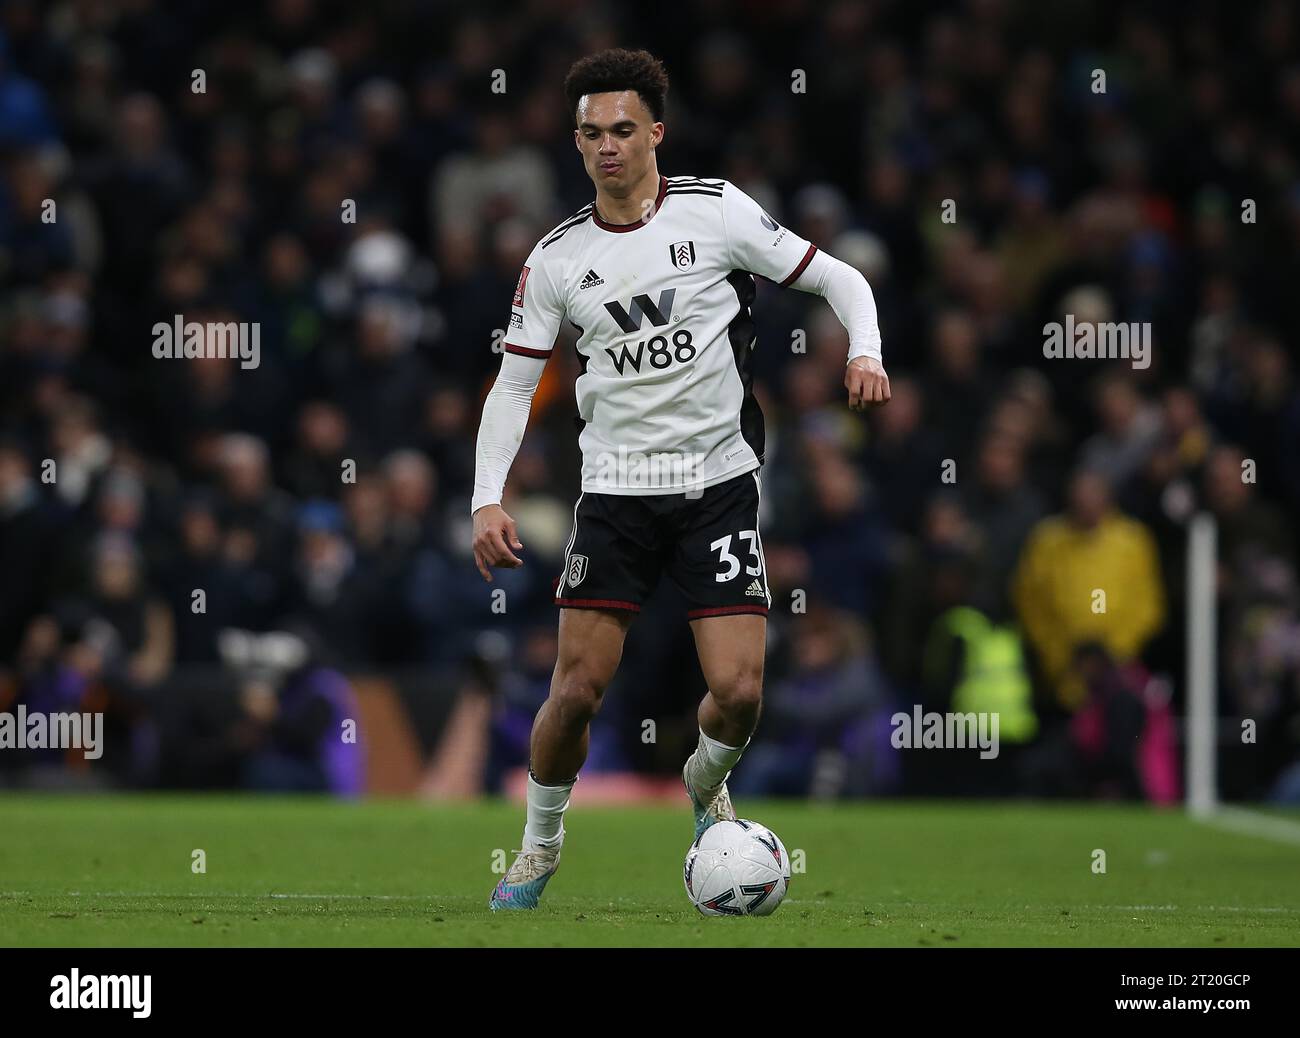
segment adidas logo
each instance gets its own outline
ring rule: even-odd
[[[579,290],[583,290],[592,287],[599,286],[605,284],[604,279],[600,278],[593,269],[589,269],[579,286]]]
[[[749,596],[766,598],[765,592],[759,580],[756,578],[750,585],[744,595]]]

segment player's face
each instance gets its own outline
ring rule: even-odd
[[[650,165],[655,148],[663,138],[664,124],[656,122],[635,90],[586,94],[579,101],[576,113],[578,126],[575,132],[575,140],[589,176],[598,187],[617,197],[625,194],[643,179]]]

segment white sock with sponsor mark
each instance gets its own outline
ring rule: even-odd
[[[749,738],[741,747],[731,747],[711,738],[700,729],[699,743],[688,764],[688,775],[695,790],[707,799],[715,795],[749,744]]]
[[[527,780],[527,821],[524,832],[523,849],[527,851],[542,849],[553,849],[562,844],[565,831],[562,823],[563,813],[568,807],[571,791],[578,778],[559,785],[544,785],[535,781],[530,768]]]

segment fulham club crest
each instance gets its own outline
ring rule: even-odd
[[[570,563],[567,575],[567,582],[570,587],[575,587],[582,582],[586,574],[588,558],[581,554],[572,554],[570,558]]]
[[[691,269],[695,261],[696,255],[693,241],[682,241],[670,244],[670,255],[673,265],[678,269],[683,271]]]

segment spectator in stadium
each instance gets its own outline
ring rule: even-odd
[[[1033,796],[1058,796],[1148,800],[1159,803],[1172,803],[1179,795],[1177,745],[1167,693],[1138,662],[1119,664],[1099,642],[1083,642],[1074,650],[1070,667],[1083,691],[1083,702],[1073,716],[1050,725],[1042,739],[1028,751],[1022,763],[1024,791]]]
[[[52,116],[47,94],[38,83],[24,76],[12,64],[8,35],[0,30],[0,148],[7,149],[17,146],[31,146],[55,140],[58,132],[56,121]]]
[[[939,431],[951,457],[963,468],[976,439],[977,431],[983,411],[993,392],[986,364],[982,361],[979,331],[970,312],[958,309],[951,309],[939,315],[934,327],[931,354],[931,363],[925,379],[926,411]]]
[[[265,687],[249,681],[243,688],[244,709],[254,725],[253,748],[244,765],[244,780],[249,788],[261,792],[300,792],[325,793],[353,798],[364,793],[364,743],[356,698],[346,678],[339,671],[308,662],[279,678],[278,686]]]
[[[963,601],[967,584],[955,585],[952,561],[959,558],[970,571],[969,579],[979,584],[985,580],[982,531],[972,523],[956,490],[950,489],[932,495],[926,506],[919,538],[904,543],[888,589],[888,596],[880,619],[882,663],[890,677],[905,694],[920,696],[925,640],[940,614]]]
[[[254,289],[260,297],[256,304],[256,317],[261,327],[262,350],[271,358],[280,358],[299,365],[309,362],[321,344],[324,331],[312,262],[302,238],[292,232],[282,231],[271,237],[263,251],[263,276]]]
[[[1300,761],[1300,586],[1293,566],[1275,556],[1259,555],[1234,568],[1234,591],[1227,600],[1223,626],[1226,632],[1221,700],[1228,715],[1241,719],[1242,738],[1229,741],[1223,750],[1221,788],[1226,795],[1256,799],[1267,797],[1292,804],[1300,800],[1295,763]]]
[[[347,420],[341,409],[329,401],[316,400],[306,403],[298,413],[296,442],[283,463],[282,485],[297,498],[320,498],[338,500],[343,489],[345,473],[344,462],[348,457],[349,428]]]
[[[1040,731],[1033,703],[1033,686],[1022,638],[1015,625],[981,611],[974,599],[981,568],[974,553],[952,546],[933,560],[932,578],[935,604],[942,609],[924,636],[918,701],[927,712],[997,717],[997,756],[988,757],[970,752],[908,754],[906,760],[907,792],[937,795],[1014,795],[1017,791],[1017,770],[1022,750]]]
[[[806,534],[805,546],[810,560],[812,584],[816,594],[829,604],[869,614],[876,604],[878,579],[885,569],[886,533],[861,475],[842,457],[834,453],[815,455],[812,466],[813,483],[812,520]]]
[[[912,378],[891,379],[891,404],[873,416],[872,434],[864,455],[865,468],[875,487],[879,489],[882,510],[895,528],[912,529],[917,526],[925,503],[938,479],[944,479],[943,437],[926,419],[922,391]],[[949,481],[957,477],[954,470]]]
[[[177,549],[159,565],[160,585],[175,621],[176,657],[179,665],[214,664],[218,661],[216,631],[248,621],[252,594],[246,587],[246,572],[228,558],[223,549],[223,532],[212,495],[204,492],[194,492],[183,502],[178,519]]]
[[[311,632],[327,650],[332,663],[358,664],[367,657],[368,601],[362,593],[364,577],[356,568],[356,554],[345,533],[342,509],[336,503],[321,500],[304,503],[298,513],[298,548],[284,613]]]
[[[292,540],[293,500],[274,484],[268,448],[262,440],[248,434],[228,433],[220,439],[217,460],[220,483],[218,506],[223,527],[241,532],[248,541],[250,558],[266,569],[274,571],[285,563]]]
[[[15,162],[8,181],[8,190],[0,190],[0,247],[8,257],[10,281],[16,286],[39,284],[51,273],[69,268],[73,265],[75,245],[71,227],[67,222],[51,221],[49,217],[58,210],[47,210],[46,201],[55,195],[55,180],[32,153]]]
[[[1085,690],[1069,667],[1076,648],[1088,642],[1098,641],[1120,664],[1134,660],[1164,623],[1165,599],[1154,540],[1145,526],[1114,509],[1108,480],[1098,472],[1081,467],[1069,481],[1067,512],[1041,520],[1030,534],[1013,579],[1013,599],[1027,639],[1035,651],[1044,680],[1058,707],[1071,712],[1083,704]]]
[[[169,688],[157,711],[163,731],[160,773],[164,783],[191,788],[240,787],[261,792],[329,793],[350,798],[364,792],[366,743],[356,696],[345,676],[322,663],[323,642],[310,627],[289,619],[283,626],[260,634],[237,628],[223,629],[220,640],[221,668],[204,669],[183,686]]]
[[[1253,459],[1247,459],[1237,447],[1223,444],[1210,452],[1204,471],[1203,491],[1205,504],[1218,523],[1217,545],[1222,569],[1221,591],[1231,594],[1234,575],[1251,556],[1266,555],[1290,561],[1293,557],[1293,535],[1277,506],[1257,496],[1252,470],[1256,467]]]
[[[52,456],[55,463],[53,485],[61,501],[69,507],[76,509],[93,496],[94,489],[108,466],[111,458],[111,443],[102,430],[93,402],[83,397],[74,397],[65,401],[52,421],[51,438]]]
[[[403,446],[420,422],[422,404],[428,393],[430,377],[427,361],[411,348],[416,330],[410,325],[411,301],[402,295],[386,292],[369,293],[360,303],[356,319],[356,348],[330,376],[329,397],[344,409],[359,452],[374,459]]]
[[[1094,401],[1101,430],[1083,443],[1081,458],[1082,464],[1095,470],[1106,479],[1120,503],[1130,510],[1134,504],[1135,481],[1157,446],[1162,435],[1161,413],[1159,408],[1145,400],[1128,375],[1117,372],[1104,376],[1096,387]]]
[[[51,594],[56,590],[51,581],[61,555],[66,519],[59,509],[40,493],[27,454],[19,440],[0,438],[0,575],[0,676],[15,659],[29,622],[48,607]]]
[[[963,508],[981,532],[986,562],[980,569],[978,583],[971,589],[972,603],[992,619],[999,622],[1012,616],[1008,584],[1024,544],[1032,529],[1047,511],[1042,496],[1027,480],[1025,470],[1025,447],[1023,441],[1009,434],[989,430],[982,438],[977,449],[974,479],[958,480]]]
[[[29,625],[18,655],[21,676],[20,697],[32,711],[94,711],[103,714],[103,749],[94,768],[101,776],[122,784],[138,784],[150,767],[151,696],[170,671],[174,660],[174,627],[170,610],[146,583],[142,555],[127,534],[107,531],[94,541],[85,586],[77,593],[58,599]]]
[[[514,139],[513,120],[499,105],[484,104],[474,115],[474,150],[445,158],[436,170],[430,184],[429,209],[435,227],[439,229],[469,219],[480,225],[488,225],[512,216],[521,216],[537,226],[552,226],[555,222],[555,179],[553,169],[538,149]]]
[[[146,92],[135,92],[119,101],[114,118],[113,154],[97,156],[83,173],[103,226],[105,252],[114,258],[104,269],[105,278],[125,292],[139,292],[146,283],[153,263],[152,251],[159,236],[179,215],[184,201],[193,184],[186,162],[168,145],[168,116],[157,98]]]

